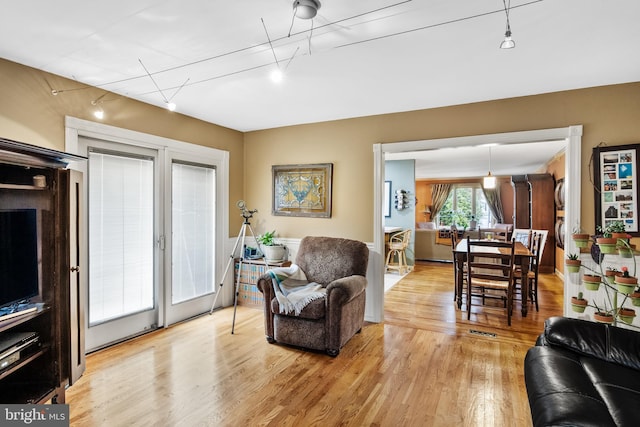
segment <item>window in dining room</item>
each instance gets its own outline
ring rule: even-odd
[[[493,220],[492,215],[482,189],[479,185],[463,184],[454,186],[449,195],[443,207],[438,214],[438,224],[441,226],[448,226],[455,225],[460,228],[468,228],[473,216],[480,227],[491,227]]]

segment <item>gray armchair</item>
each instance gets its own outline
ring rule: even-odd
[[[257,286],[264,296],[265,333],[268,342],[286,344],[309,349],[325,351],[332,356],[337,356],[344,345],[362,328],[364,321],[366,277],[369,250],[365,244],[358,241],[340,238],[308,236],[302,239],[295,261],[304,273],[309,281],[316,282],[326,288],[326,297],[312,301],[298,314],[281,314],[278,301],[275,297],[271,276],[267,273],[259,278]]]

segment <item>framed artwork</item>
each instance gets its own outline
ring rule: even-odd
[[[384,201],[384,216],[386,217],[390,217],[391,215],[391,181],[385,181],[384,184],[384,195],[383,193]]]
[[[332,176],[332,162],[323,164],[291,165],[280,165],[272,166],[273,190],[273,198],[272,211],[273,215],[304,217],[331,218]]]
[[[638,224],[638,179],[637,175],[638,159],[638,151],[640,144],[619,146],[602,146],[593,148],[594,172],[594,197],[596,226],[606,227],[610,223],[616,221],[624,222],[626,231],[633,236],[640,236],[640,232]]]

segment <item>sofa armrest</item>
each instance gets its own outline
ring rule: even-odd
[[[538,346],[529,349],[525,357],[524,368],[525,381],[532,418],[533,426],[612,426],[616,425],[610,414],[609,409],[580,362],[580,356],[574,352],[561,350],[552,347]]]
[[[634,369],[640,370],[640,332],[584,320],[561,317],[553,317],[546,320],[543,338],[539,340],[542,345],[563,348],[584,355],[614,363]]]
[[[344,305],[360,294],[365,291],[367,281],[366,277],[358,275],[354,275],[342,278],[341,278],[334,281],[327,285],[327,299],[330,304]]]

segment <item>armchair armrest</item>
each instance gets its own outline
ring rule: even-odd
[[[367,281],[366,277],[357,275],[350,276],[338,279],[330,283],[327,287],[327,299],[330,306],[334,304],[343,305],[347,303],[360,294],[365,291]]]
[[[272,276],[269,274],[264,274],[259,277],[256,285],[259,291],[264,294],[265,301],[267,301],[267,297],[269,297],[269,302],[273,297],[274,290],[273,292]]]
[[[271,302],[275,295],[273,287],[272,278],[270,274],[263,274],[258,280],[256,285],[258,289],[263,295],[264,300],[263,307],[265,330],[265,334],[269,342],[274,342],[274,336],[273,315],[271,312]]]

